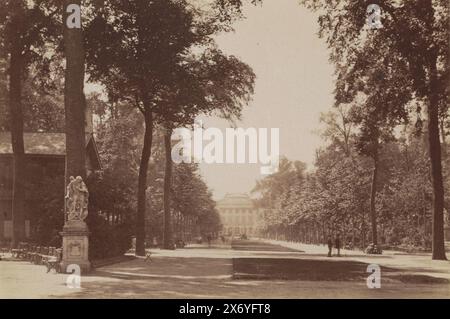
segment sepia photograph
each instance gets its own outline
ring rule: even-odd
[[[277,316],[282,305],[308,299],[450,299],[450,169],[450,1],[446,0],[0,0],[0,299],[118,299],[173,300],[167,309],[179,318]]]

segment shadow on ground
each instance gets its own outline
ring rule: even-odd
[[[270,258],[235,258],[233,261],[233,279],[271,279],[294,280],[327,281],[360,281],[368,277],[367,268],[368,264],[352,261],[335,261],[283,258],[276,259]],[[384,269],[384,271],[393,271],[390,269]]]
[[[370,274],[366,271],[369,264],[360,262],[352,261],[296,259],[286,258],[279,259],[269,258],[235,258],[233,261],[233,279],[239,280],[243,279],[248,280],[291,280],[314,281],[365,281]],[[448,279],[419,274],[410,274],[415,269],[409,269],[402,271],[393,268],[381,267],[383,280],[398,281],[403,283],[422,284],[446,284],[450,283]]]
[[[262,251],[283,252],[294,252],[301,253],[302,251],[281,246],[267,243],[247,240],[234,240],[231,244],[232,249],[236,250],[247,251]]]
[[[233,258],[233,279],[240,280],[290,280],[313,281],[365,281],[370,274],[367,271],[369,264],[364,262],[336,258],[330,259],[317,259],[317,255],[305,254],[298,254],[279,256],[276,258],[264,258],[264,255],[258,253],[258,256],[250,257]],[[413,273],[419,270],[414,268],[401,270],[394,268],[386,267],[382,267],[383,280],[389,280],[398,281],[403,283],[422,284],[446,284],[450,283],[448,279]],[[280,246],[256,241],[246,241],[240,240],[233,242],[232,247],[236,250],[267,251],[280,252],[286,251],[291,252],[295,250]],[[380,256],[380,258],[393,258],[391,257]]]

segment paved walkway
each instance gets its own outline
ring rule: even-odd
[[[226,247],[190,247],[173,251],[153,250],[152,261],[147,262],[143,259],[136,259],[100,268],[88,276],[82,276],[81,289],[69,289],[65,283],[68,276],[63,274],[45,274],[45,267],[33,265],[27,262],[0,261],[0,298],[257,298],[428,298],[450,298],[450,284],[406,284],[399,282],[382,283],[382,289],[368,289],[365,282],[357,281],[336,281],[238,280],[233,279],[233,258],[297,258],[305,260],[327,258],[322,256],[323,247],[310,247],[306,246],[295,246],[305,252],[279,249],[257,250],[233,250]],[[401,266],[404,262],[406,270],[409,256],[394,256],[390,259],[371,257],[379,261],[395,263]],[[352,258],[359,260],[365,256],[347,256],[341,259]],[[440,267],[430,266],[437,271],[437,276],[441,277]],[[449,262],[442,262],[442,267],[449,267]],[[414,259],[414,266],[423,261]],[[272,244],[288,245],[288,243],[277,242]],[[427,272],[432,273],[426,263]],[[419,256],[424,262],[427,257]]]

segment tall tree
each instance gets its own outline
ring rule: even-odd
[[[145,129],[138,184],[138,205],[136,219],[136,255],[144,255],[147,176],[152,144],[152,135],[155,124],[163,121],[163,114],[169,114],[167,98],[177,87],[176,82],[184,63],[183,58],[192,47],[205,45],[211,40],[210,36],[220,30],[226,29],[231,18],[222,16],[222,11],[215,12],[210,16],[203,16],[199,21],[194,21],[194,16],[201,13],[186,1],[159,0],[151,2],[140,0],[133,3],[113,0],[105,2],[101,8],[97,8],[96,15],[88,29],[87,36],[88,60],[89,70],[93,80],[101,81],[106,87],[111,99],[124,100],[134,104],[144,117]],[[193,86],[185,85],[184,92]]]
[[[222,117],[229,119],[236,119],[240,118],[243,106],[248,103],[252,95],[255,76],[250,67],[233,56],[227,56],[217,49],[213,38],[206,41],[212,34],[204,33],[204,35],[207,46],[201,54],[196,53],[183,57],[179,67],[175,68],[173,74],[173,82],[162,97],[164,108],[159,114],[165,127],[165,148],[166,162],[164,195],[165,225],[164,248],[171,248],[171,204],[170,197],[172,169],[171,146],[171,136],[174,128],[189,126],[193,125],[195,119],[199,114],[208,115],[215,113]],[[198,45],[194,50],[199,51]]]
[[[331,111],[327,113],[322,113],[320,117],[320,121],[326,125],[324,130],[321,135],[327,140],[328,140],[335,144],[340,145],[345,154],[350,155],[352,138],[352,135],[354,135],[354,127],[351,121],[349,107],[342,106],[338,106],[336,110]]]
[[[86,177],[85,132],[85,112],[86,104],[84,92],[85,62],[85,57],[81,19],[81,0],[64,0],[63,12],[64,44],[64,55],[66,59],[64,99],[65,111],[66,149],[66,185],[70,176],[81,176],[84,180]]]
[[[24,43],[21,41],[26,31],[25,26],[25,5],[23,1],[9,1],[9,8],[11,15],[9,34],[10,55],[9,78],[9,100],[10,126],[13,154],[13,181],[12,204],[12,217],[13,231],[12,242],[14,246],[25,237],[25,213],[24,209],[25,193],[25,157],[23,133],[23,114],[21,101],[22,89],[22,78],[26,65],[25,58],[23,55]]]
[[[145,228],[147,177],[152,144],[152,140],[155,118],[162,88],[166,87],[171,70],[176,64],[179,56],[195,41],[191,40],[196,37],[195,31],[191,28],[192,15],[186,10],[186,3],[182,1],[175,1],[159,0],[150,2],[142,0],[131,2],[126,2],[115,0],[105,1],[103,6],[96,8],[95,17],[87,28],[87,54],[89,71],[93,79],[104,84],[112,101],[120,100],[129,102],[136,106],[143,116],[145,128],[143,145],[139,169],[137,203],[136,226],[136,255],[145,255]]]
[[[165,161],[164,178],[163,202],[164,212],[163,249],[171,249],[175,248],[173,239],[172,216],[171,210],[172,210],[171,198],[172,188],[172,178],[173,172],[172,170],[173,164],[171,156],[172,147],[171,143],[172,133],[172,126],[170,123],[166,123],[164,130]]]
[[[52,1],[45,7],[41,1],[10,1],[3,1],[0,5],[0,27],[1,31],[0,42],[0,51],[9,57],[8,76],[9,74],[8,97],[9,129],[11,133],[11,141],[13,152],[13,190],[12,194],[13,230],[13,246],[25,237],[25,153],[23,136],[24,124],[24,119],[22,102],[23,88],[24,81],[27,77],[30,64],[39,60],[41,55],[39,51],[44,47],[46,39],[54,30],[52,20],[56,12],[49,11]]]
[[[392,72],[392,68],[385,68],[384,65],[395,65],[398,69],[405,68],[405,62],[389,56],[384,56],[384,47],[379,47],[378,51],[374,52],[368,48],[366,54],[360,56],[358,63],[365,64],[366,68],[363,74],[353,73],[353,69],[343,71],[344,67],[340,70],[346,73],[346,77],[338,79],[338,87],[344,87],[351,77],[356,85],[351,94],[343,93],[343,90],[337,90],[338,94],[343,94],[342,100],[338,99],[337,104],[352,98],[350,109],[350,120],[360,128],[356,138],[357,149],[361,154],[371,157],[373,164],[370,197],[370,214],[372,230],[372,243],[378,245],[377,227],[376,198],[379,182],[382,147],[387,143],[393,140],[393,129],[401,123],[408,123],[408,117],[407,110],[401,106],[407,104],[412,97],[408,80],[402,73]],[[401,89],[397,89],[398,83],[406,83]]]
[[[373,163],[370,193],[370,216],[371,224],[372,242],[374,245],[378,245],[378,234],[377,227],[378,219],[376,211],[376,202],[377,190],[379,186],[380,164],[380,155],[383,144],[383,142],[387,142],[391,137],[391,129],[387,128],[377,109],[364,104],[354,113],[358,113],[352,118],[356,123],[360,123],[360,131],[357,135],[357,139],[356,143],[358,151],[362,154],[370,157]]]

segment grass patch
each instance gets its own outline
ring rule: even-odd
[[[251,258],[233,258],[233,278],[239,280],[292,280],[315,281],[360,281],[365,282],[370,273],[367,272],[368,263],[346,260],[340,260],[339,258],[327,259],[313,259],[301,258],[279,258],[274,255],[270,258],[263,258],[259,257]],[[448,279],[413,273],[409,274],[396,268],[381,267],[382,280],[395,281],[411,284],[450,284]],[[280,246],[257,241],[237,240],[232,242],[233,249],[239,250],[256,251],[279,252],[299,252],[299,251]]]
[[[443,278],[439,278],[425,275],[415,274],[401,274],[399,275],[394,275],[390,276],[391,279],[400,281],[401,282],[405,283],[422,284],[449,284],[450,282],[448,279]]]
[[[328,261],[318,260],[279,258],[235,258],[233,261],[233,277],[236,279],[270,279],[293,280],[324,281],[345,281],[364,280],[369,274],[366,272],[367,264],[359,262],[347,261]]]
[[[232,249],[236,250],[249,251],[258,251],[281,252],[302,252],[304,251],[289,248],[278,245],[268,244],[268,243],[246,240],[234,240],[231,244]]]

